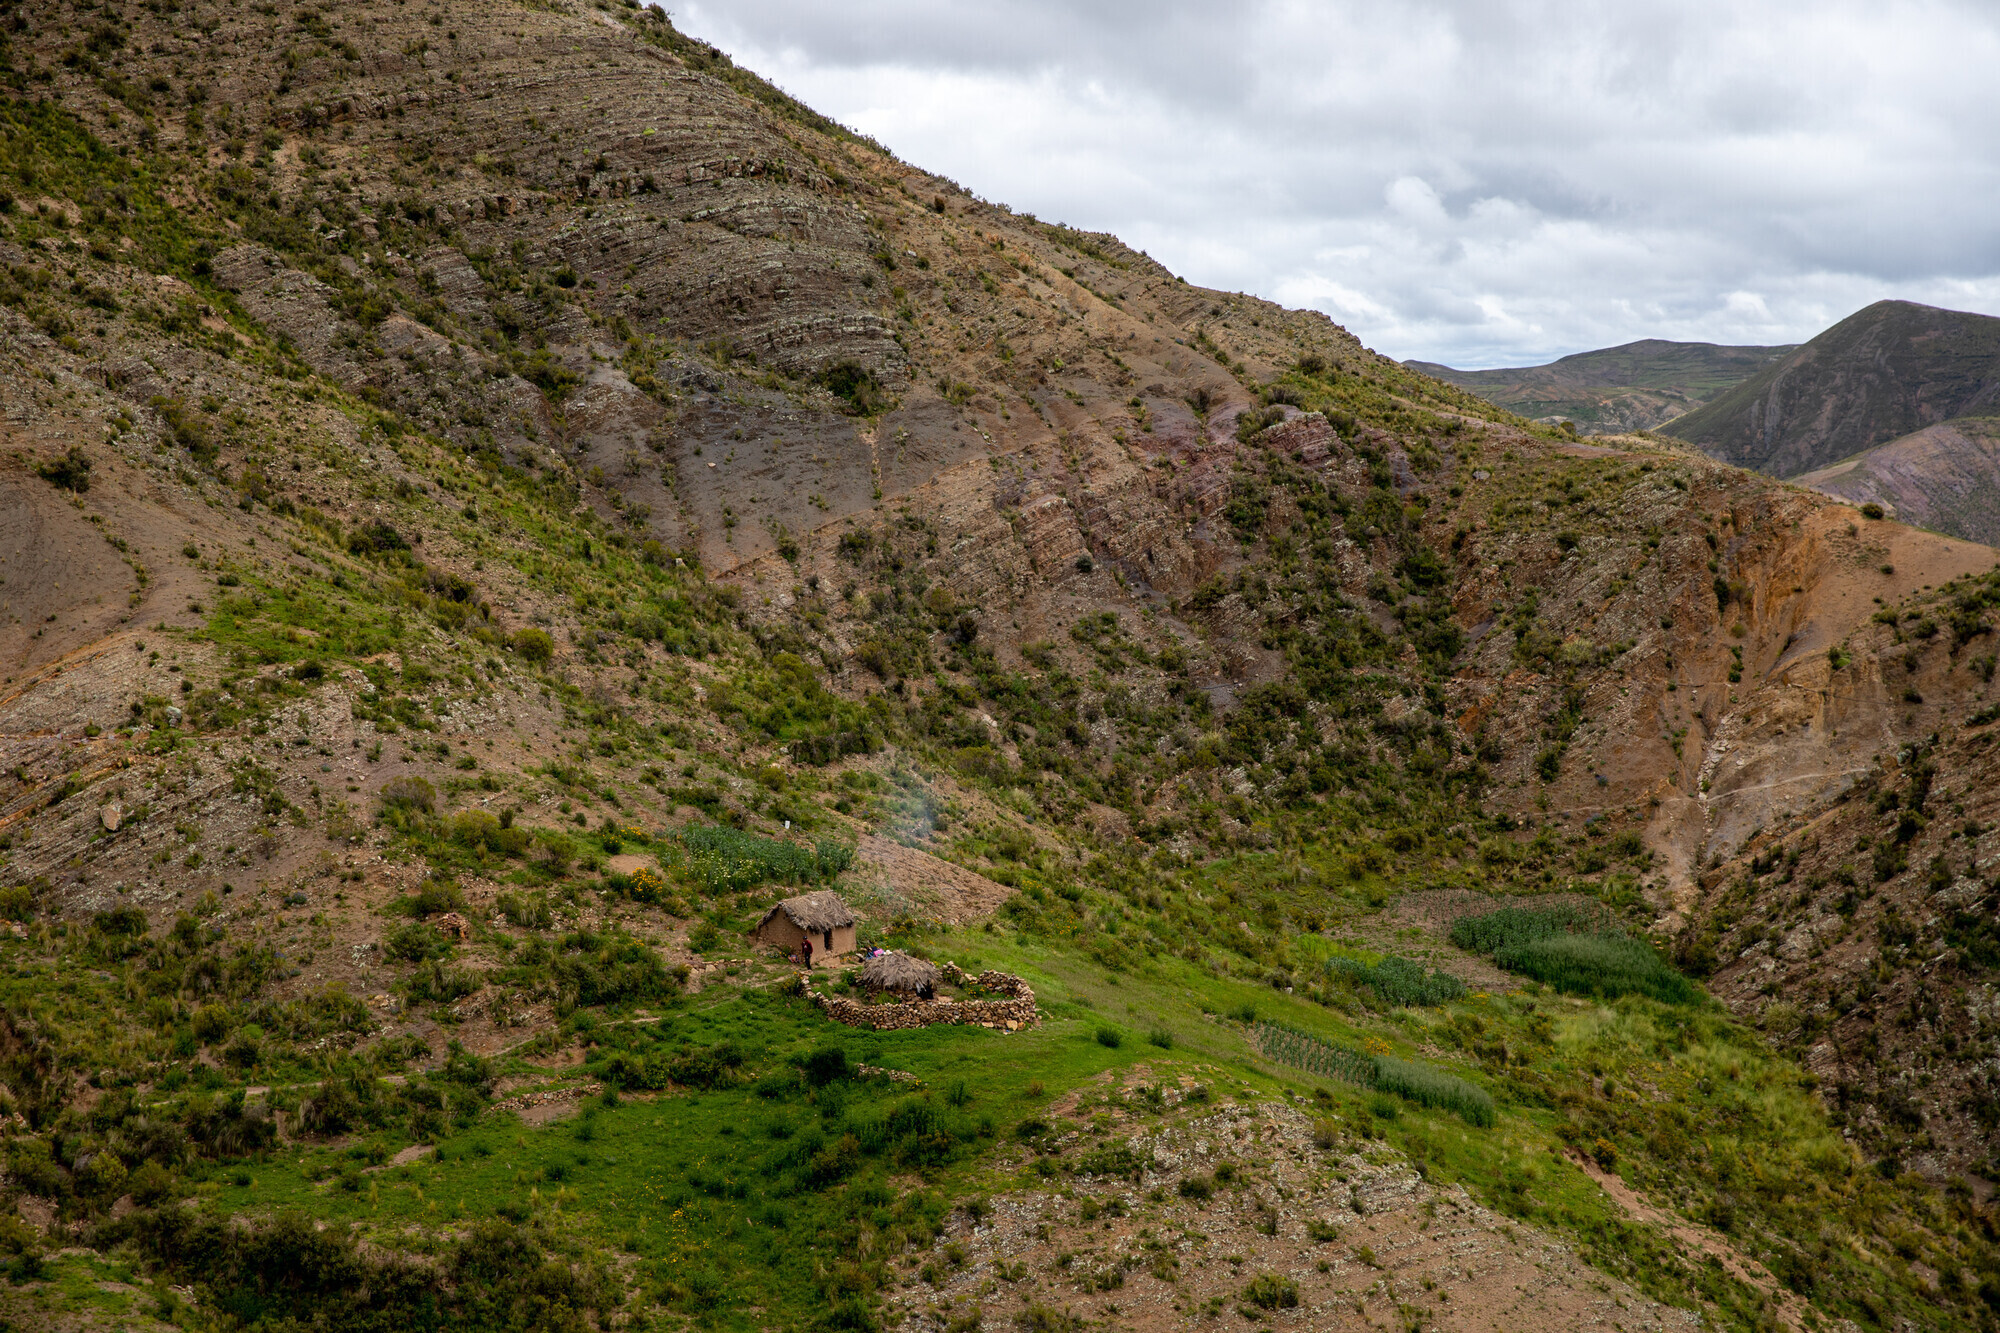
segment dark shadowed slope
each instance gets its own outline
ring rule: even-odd
[[[1856,313],[1714,401],[1672,423],[1668,431],[1724,461],[1787,477],[1816,470],[1923,427],[2000,406],[2000,318],[1885,300]]]

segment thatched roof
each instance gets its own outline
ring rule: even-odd
[[[913,992],[925,987],[935,988],[939,978],[939,970],[935,965],[898,952],[888,951],[869,958],[861,969],[860,982],[866,988]]]
[[[852,926],[856,918],[839,895],[829,890],[822,890],[782,900],[768,911],[758,923],[759,929],[781,912],[802,930],[819,932]]]

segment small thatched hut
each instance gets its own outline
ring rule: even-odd
[[[817,964],[854,951],[856,947],[855,916],[839,896],[828,889],[784,899],[768,911],[749,934],[760,943],[776,947],[791,955],[803,954],[802,945],[810,941],[812,963]]]
[[[929,998],[933,995],[940,975],[938,968],[931,963],[895,951],[885,951],[868,959],[861,970],[858,983],[865,989]]]

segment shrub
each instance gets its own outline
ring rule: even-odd
[[[887,406],[887,395],[873,373],[853,361],[842,361],[823,370],[816,378],[831,393],[845,402],[847,411],[853,415],[873,415]]]
[[[1097,1043],[1105,1047],[1115,1049],[1121,1046],[1123,1041],[1123,1036],[1117,1029],[1107,1026],[1101,1026],[1096,1029],[1095,1036]]]
[[[422,919],[449,912],[462,911],[466,908],[466,901],[458,885],[446,880],[429,880],[422,884],[416,893],[404,896],[397,901],[396,906],[407,915]]]
[[[1171,1049],[1174,1043],[1173,1033],[1163,1028],[1155,1027],[1148,1034],[1147,1039],[1150,1045],[1163,1049]]]
[[[1215,1183],[1211,1177],[1197,1175],[1183,1177],[1179,1184],[1178,1191],[1182,1197],[1201,1201],[1211,1198],[1215,1190]]]
[[[196,1038],[204,1044],[212,1045],[219,1042],[228,1032],[230,1025],[230,1016],[227,1009],[217,1004],[209,1004],[197,1009],[193,1016],[192,1030]]]
[[[1066,1309],[1059,1311],[1038,1302],[1032,1302],[1017,1315],[1015,1321],[1025,1333],[1081,1333],[1085,1326],[1084,1321]]]
[[[354,529],[349,536],[347,545],[350,553],[358,555],[375,555],[409,550],[409,544],[394,527],[378,520]]]
[[[510,643],[514,652],[525,660],[538,666],[548,663],[554,655],[555,645],[553,638],[544,630],[528,627],[516,631],[511,637]]]
[[[1860,511],[1863,517],[1872,520],[1879,520],[1885,516],[1885,511],[1882,505],[1874,501],[1870,501],[1860,505]]]
[[[175,1181],[166,1168],[157,1161],[148,1159],[131,1172],[125,1187],[137,1204],[147,1207],[153,1206],[170,1197],[175,1187]]]
[[[726,1086],[735,1082],[744,1060],[743,1052],[732,1042],[724,1042],[708,1047],[683,1050],[666,1062],[663,1072],[667,1081],[686,1087],[709,1089]]]
[[[495,900],[495,906],[509,923],[518,928],[534,930],[548,930],[553,924],[553,915],[545,895],[530,895],[507,892],[498,895]]]
[[[803,1072],[808,1083],[815,1087],[822,1087],[839,1080],[849,1077],[849,1067],[845,1050],[838,1046],[823,1046],[807,1056],[803,1064]]]
[[[258,1063],[261,1053],[259,1044],[251,1029],[246,1028],[235,1037],[222,1052],[226,1063],[239,1069],[249,1069]]]
[[[34,890],[27,884],[12,884],[0,889],[0,918],[24,922],[32,920],[35,909]]]
[[[59,488],[81,493],[89,491],[92,462],[79,446],[72,445],[67,452],[39,465],[36,470],[39,475]]]
[[[412,1003],[430,1002],[448,1004],[477,992],[484,984],[479,974],[469,969],[446,967],[441,961],[434,959],[417,969],[402,989]]]
[[[525,853],[533,841],[532,835],[528,830],[506,824],[499,818],[485,810],[466,810],[453,817],[451,827],[453,840],[468,847],[481,848],[503,856],[517,857]]]
[[[1265,1310],[1288,1309],[1297,1308],[1299,1297],[1296,1285],[1290,1278],[1265,1271],[1252,1280],[1243,1291],[1243,1298],[1251,1304]]]
[[[440,934],[430,926],[419,922],[406,922],[392,931],[385,941],[383,947],[385,955],[394,960],[421,963],[444,955],[450,948]]]
[[[385,783],[380,793],[380,801],[385,810],[432,812],[436,809],[436,790],[427,779],[412,774],[394,778]]]

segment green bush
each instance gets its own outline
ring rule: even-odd
[[[36,470],[39,475],[59,488],[81,493],[89,491],[92,462],[79,446],[72,445],[67,452],[37,466]]]
[[[447,880],[432,879],[423,883],[415,894],[407,895],[397,900],[396,904],[406,915],[422,919],[448,912],[463,912],[467,905],[462,892],[457,885]]]
[[[1122,1045],[1123,1036],[1117,1029],[1107,1026],[1099,1026],[1095,1032],[1095,1039],[1097,1043],[1108,1048],[1116,1049]]]
[[[527,627],[516,631],[511,637],[510,643],[515,653],[527,661],[538,666],[548,663],[554,655],[555,645],[553,638],[545,631],[537,628]]]
[[[453,840],[464,846],[483,849],[502,856],[517,857],[524,855],[533,842],[533,834],[528,830],[505,823],[498,817],[484,810],[465,810],[451,818],[451,833]]]
[[[449,949],[449,945],[437,931],[427,924],[413,921],[404,923],[391,932],[385,940],[383,947],[384,954],[392,960],[407,962],[425,962],[444,955]]]
[[[1290,1278],[1269,1272],[1263,1272],[1253,1279],[1243,1291],[1243,1298],[1252,1305],[1265,1310],[1289,1309],[1296,1308],[1300,1302],[1297,1286]]]
[[[820,372],[815,378],[830,392],[846,404],[845,410],[852,415],[874,415],[888,406],[888,396],[873,372],[850,360],[837,363]]]
[[[13,884],[0,889],[0,918],[24,922],[32,920],[35,909],[35,897],[33,888],[26,884]]]

